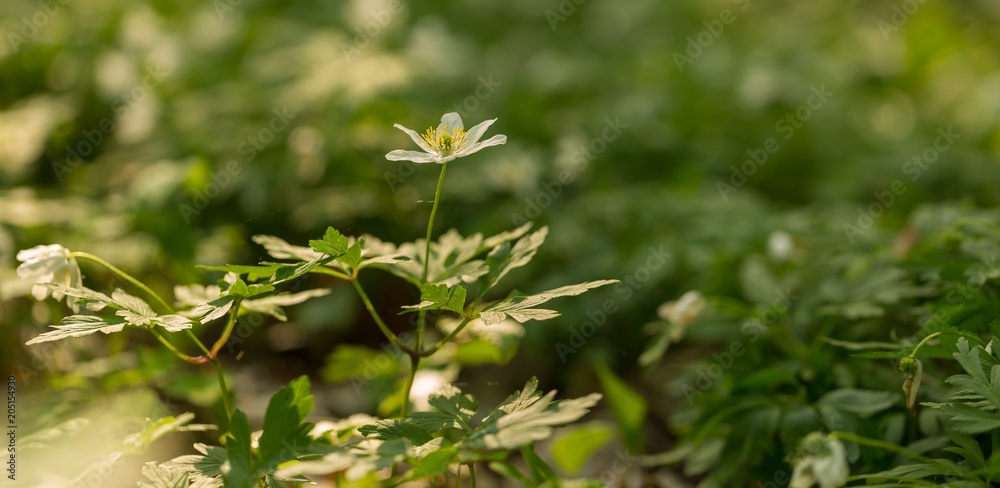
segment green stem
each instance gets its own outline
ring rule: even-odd
[[[241,304],[242,297],[236,297],[231,308],[229,318],[222,334],[213,346],[211,350],[207,353],[211,359],[215,359],[219,351],[228,340],[235,326]]]
[[[911,357],[915,357],[920,348],[927,342],[931,339],[939,336],[943,333],[939,332],[935,332],[930,334],[920,341],[910,354]]]
[[[168,313],[173,314],[175,313],[174,309],[168,304],[157,294],[147,286],[119,268],[97,256],[89,253],[76,251],[69,254],[72,257],[89,260],[98,264],[106,268],[138,288],[142,290],[148,295],[156,300]]]
[[[425,241],[424,268],[423,266],[422,280],[423,284],[427,282],[429,267],[429,258],[433,226],[439,204],[446,172],[448,167],[448,163],[443,163],[437,185],[433,204],[427,227]]]
[[[227,420],[231,420],[232,411],[233,411],[230,401],[230,394],[226,384],[223,371],[220,360],[216,357],[212,357],[211,361],[215,369],[221,393],[223,405],[226,414]]]
[[[471,488],[475,488],[476,486],[476,477],[474,467],[474,463],[469,462],[471,463],[466,464],[469,471],[470,482],[470,486]]]
[[[420,356],[416,354],[411,354],[411,366],[403,392],[401,411],[400,418],[405,417],[409,411],[409,400],[410,392],[412,388],[420,360]]]
[[[408,354],[412,354],[412,350],[402,344],[398,337],[395,335],[383,321],[373,306],[370,300],[357,280],[350,280],[363,302],[369,313],[379,328],[390,342]]]
[[[440,173],[430,216],[429,218],[425,236],[425,249],[421,283],[427,283],[429,271],[429,263],[434,223],[441,198],[442,189],[448,167],[448,163],[444,163]],[[426,311],[420,311],[418,315],[418,322],[416,334],[415,350],[419,351],[423,344],[423,337],[426,325]]]
[[[439,341],[432,347],[419,353],[420,357],[429,357],[441,349],[468,325],[473,320],[470,318],[465,318],[460,324],[445,337]]]
[[[168,350],[181,359],[192,364],[200,364],[204,362],[203,360],[186,355],[177,349],[155,326],[148,329]]]

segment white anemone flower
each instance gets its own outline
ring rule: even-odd
[[[411,161],[415,163],[434,163],[441,164],[476,153],[484,148],[504,144],[508,138],[504,135],[496,135],[482,142],[479,141],[486,131],[497,119],[486,120],[465,131],[461,116],[457,113],[453,112],[442,115],[440,126],[436,128],[431,127],[422,135],[399,124],[393,125],[407,134],[423,151],[394,150],[385,155],[387,160],[394,161]]]
[[[837,488],[844,485],[850,473],[844,445],[834,437],[815,432],[805,437],[800,446],[800,452],[795,465],[790,483],[788,488],[811,488],[817,485],[821,488]]]
[[[50,293],[54,299],[59,300],[63,299],[63,294],[49,289],[44,284],[48,283],[57,284],[72,288],[78,288],[82,286],[81,272],[76,260],[71,255],[69,250],[58,244],[42,245],[21,251],[17,254],[16,258],[23,263],[17,269],[18,276],[24,280],[33,282],[32,295],[38,300],[44,300]]]

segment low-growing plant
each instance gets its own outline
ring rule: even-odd
[[[531,223],[487,238],[478,233],[464,238],[452,229],[433,241],[434,226],[449,162],[507,141],[503,134],[480,141],[494,118],[466,130],[459,115],[450,112],[422,135],[397,124],[423,151],[391,151],[386,159],[441,166],[424,239],[397,245],[366,235],[349,238],[330,226],[323,236],[299,247],[274,236],[254,236],[274,260],[251,265],[199,266],[203,271],[224,273],[215,284],[176,286],[173,305],[140,281],[98,256],[53,245],[36,247],[18,253],[20,276],[35,282],[34,297],[64,299],[75,313],[27,343],[32,344],[131,329],[146,330],[177,358],[194,365],[213,365],[225,413],[221,445],[195,444],[197,453],[160,463],[147,463],[141,487],[181,486],[243,488],[295,485],[318,476],[345,482],[379,482],[386,486],[417,480],[438,482],[465,477],[475,486],[476,465],[482,463],[501,475],[528,486],[558,485],[554,472],[534,451],[534,443],[549,437],[554,429],[580,419],[601,398],[597,393],[570,400],[555,400],[555,392],[541,393],[535,378],[491,410],[481,409],[474,397],[447,383],[426,398],[426,408],[415,409],[411,391],[422,367],[458,342],[474,339],[503,344],[519,337],[520,323],[558,318],[559,312],[541,307],[553,299],[577,295],[615,280],[592,281],[530,294],[515,292],[501,298],[489,294],[512,270],[529,263],[547,236],[547,227],[531,231]],[[314,403],[307,377],[297,378],[272,396],[259,431],[254,430],[245,412],[232,408],[233,392],[227,383],[223,360],[239,317],[255,312],[286,320],[284,308],[327,293],[321,289],[287,292],[280,289],[307,275],[322,275],[349,282],[386,339],[409,360],[392,418],[376,418],[363,415],[337,421],[308,422]],[[420,302],[403,308],[400,313],[417,315],[415,331],[405,336],[392,331],[358,278],[375,269],[393,274],[420,291]],[[84,286],[79,261],[100,264],[142,293],[151,303],[120,288],[106,294]],[[191,414],[154,422],[153,434],[144,436],[143,445],[171,430],[185,430]],[[206,341],[202,330],[218,320],[226,325],[214,342]],[[526,473],[509,460],[518,451],[529,469]],[[186,336],[187,345],[179,345],[176,335]],[[182,351],[188,344],[198,351]]]

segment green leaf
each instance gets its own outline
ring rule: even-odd
[[[829,392],[820,398],[816,403],[820,405],[829,406],[841,411],[853,413],[863,418],[870,417],[897,404],[899,398],[896,392],[844,388]]]
[[[109,334],[122,331],[126,323],[125,319],[118,317],[73,315],[63,318],[63,325],[50,325],[56,330],[44,333],[28,341],[25,345],[30,345],[44,342],[60,340],[73,337],[80,337],[99,332]]]
[[[403,306],[402,308],[408,311],[425,310],[445,310],[454,312],[463,315],[467,291],[462,285],[456,285],[450,288],[446,285],[424,284],[421,287],[421,303],[411,306]]]
[[[472,418],[478,409],[478,404],[472,395],[464,394],[456,387],[449,384],[444,386],[439,392],[432,394],[428,397],[428,404],[432,407],[446,414],[455,420],[461,425],[468,428]]]
[[[145,301],[129,294],[120,289],[113,290],[112,297],[111,297],[114,304],[120,308],[115,314],[123,318],[130,324],[143,327],[151,324],[156,314]]]
[[[531,480],[528,476],[521,472],[517,467],[510,463],[505,461],[493,461],[488,464],[489,468],[495,472],[502,475],[519,484],[526,487],[537,487],[538,485]]]
[[[611,429],[601,423],[592,425],[569,428],[566,433],[558,434],[551,444],[550,450],[552,457],[561,470],[575,476],[597,450],[611,440],[613,433]]]
[[[489,325],[499,324],[508,317],[522,323],[531,320],[548,320],[559,316],[558,312],[552,310],[533,308],[555,298],[579,295],[591,289],[618,282],[618,280],[600,280],[556,288],[533,296],[517,296],[506,299],[489,307],[479,314],[484,324]]]
[[[274,236],[264,235],[256,235],[251,238],[254,242],[263,246],[269,255],[276,259],[291,259],[308,262],[321,257],[320,254],[308,247],[296,246],[290,244],[284,240]]]
[[[235,410],[230,421],[230,431],[226,438],[226,444],[227,458],[220,468],[226,488],[255,488],[259,477],[254,471],[251,450],[251,433],[249,423],[245,413],[239,410]]]
[[[386,420],[380,420],[372,424],[365,425],[358,428],[358,432],[367,437],[381,440],[406,439],[415,445],[420,446],[432,440],[431,433],[425,428],[415,423],[399,419],[390,419]]]
[[[417,479],[440,475],[446,473],[452,464],[455,464],[458,458],[458,449],[454,447],[446,447],[434,451],[422,457],[415,465],[410,475]]]
[[[222,487],[222,473],[221,468],[227,459],[227,452],[225,448],[198,443],[193,446],[201,455],[184,455],[171,460],[164,465],[183,470],[189,474],[189,479],[197,484],[192,486]]]
[[[558,479],[552,468],[539,457],[531,445],[527,445],[520,448],[521,454],[529,468],[534,479],[538,484],[549,483],[553,486],[558,486]]]
[[[505,402],[495,409],[467,439],[466,444],[474,448],[503,449],[514,449],[549,437],[553,429],[575,421],[589,412],[589,408],[596,404],[602,395],[594,393],[577,399],[557,401],[553,401],[555,394],[554,390],[543,396],[537,391],[537,379],[532,378],[522,391],[510,396]]]
[[[147,462],[142,469],[142,475],[150,482],[140,481],[137,485],[142,488],[190,488],[189,474],[184,469],[164,464],[159,465],[153,462]]]
[[[647,403],[644,397],[635,391],[620,379],[603,364],[597,364],[596,370],[607,400],[626,445],[631,452],[636,453],[641,452],[644,444],[643,440],[644,424],[647,412]]]
[[[343,255],[337,258],[337,261],[341,262],[353,269],[357,269],[360,265],[362,261],[362,249],[364,238],[359,238],[354,244],[349,247]]]
[[[248,285],[242,280],[237,278],[227,291],[227,295],[243,298],[247,298],[275,290],[273,286],[269,284],[256,284]]]
[[[200,323],[205,324],[224,316],[232,307],[236,297],[227,295],[205,303],[200,304],[193,309],[190,314],[196,317],[200,317]]]
[[[303,424],[314,405],[313,396],[309,394],[310,384],[307,376],[301,376],[277,392],[271,399],[266,410],[263,425],[263,433],[259,440],[259,465],[272,470],[280,463],[296,457],[298,449],[303,449],[311,442],[308,433],[312,424]]]
[[[105,294],[85,287],[74,288],[58,284],[50,283],[40,283],[44,286],[54,291],[69,297],[75,298],[74,303],[84,306],[87,309],[93,311],[99,311],[107,306],[112,304],[112,299]]]
[[[548,227],[543,227],[537,231],[520,239],[512,246],[508,242],[504,241],[494,247],[487,257],[486,262],[489,272],[481,278],[484,290],[489,289],[496,285],[509,271],[525,265],[534,257],[539,247],[543,244],[548,233]]]
[[[349,245],[348,238],[344,236],[338,231],[332,227],[328,227],[322,240],[310,240],[309,243],[311,249],[317,253],[330,255],[336,258],[341,256],[347,253]]]

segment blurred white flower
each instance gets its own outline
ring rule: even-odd
[[[657,313],[663,319],[668,320],[673,326],[674,335],[684,336],[683,335],[687,328],[702,312],[705,306],[705,301],[703,296],[697,291],[692,290],[687,292],[677,300],[665,303],[658,308]],[[672,337],[671,340],[675,341],[680,339],[680,337]]]
[[[69,250],[58,244],[48,245],[42,245],[20,251],[15,258],[23,263],[17,269],[18,276],[22,279],[33,282],[32,295],[38,300],[44,300],[50,293],[54,299],[59,300],[63,299],[63,294],[49,289],[43,285],[47,283],[57,284],[72,288],[80,288],[82,284],[81,273],[76,259],[72,257]]]
[[[770,234],[767,241],[767,250],[768,254],[773,260],[778,262],[787,260],[791,255],[794,248],[794,243],[790,235],[782,231],[775,231]]]
[[[410,399],[414,405],[414,411],[427,411],[430,407],[428,401],[430,395],[437,393],[443,388],[449,385],[454,380],[456,375],[447,370],[418,370],[414,378],[410,394]]]
[[[423,151],[394,150],[385,155],[387,160],[394,161],[411,161],[415,163],[433,163],[442,164],[458,158],[473,154],[486,147],[504,144],[507,139],[505,135],[496,135],[484,141],[479,142],[484,133],[497,119],[487,120],[465,131],[461,117],[458,113],[452,112],[442,116],[441,123],[436,129],[431,127],[422,135],[399,124],[393,125],[407,134]]]
[[[837,439],[821,433],[815,432],[805,437],[800,445],[800,451],[796,460],[789,488],[812,488],[815,484],[822,488],[836,488],[844,485],[850,473],[843,444]]]

